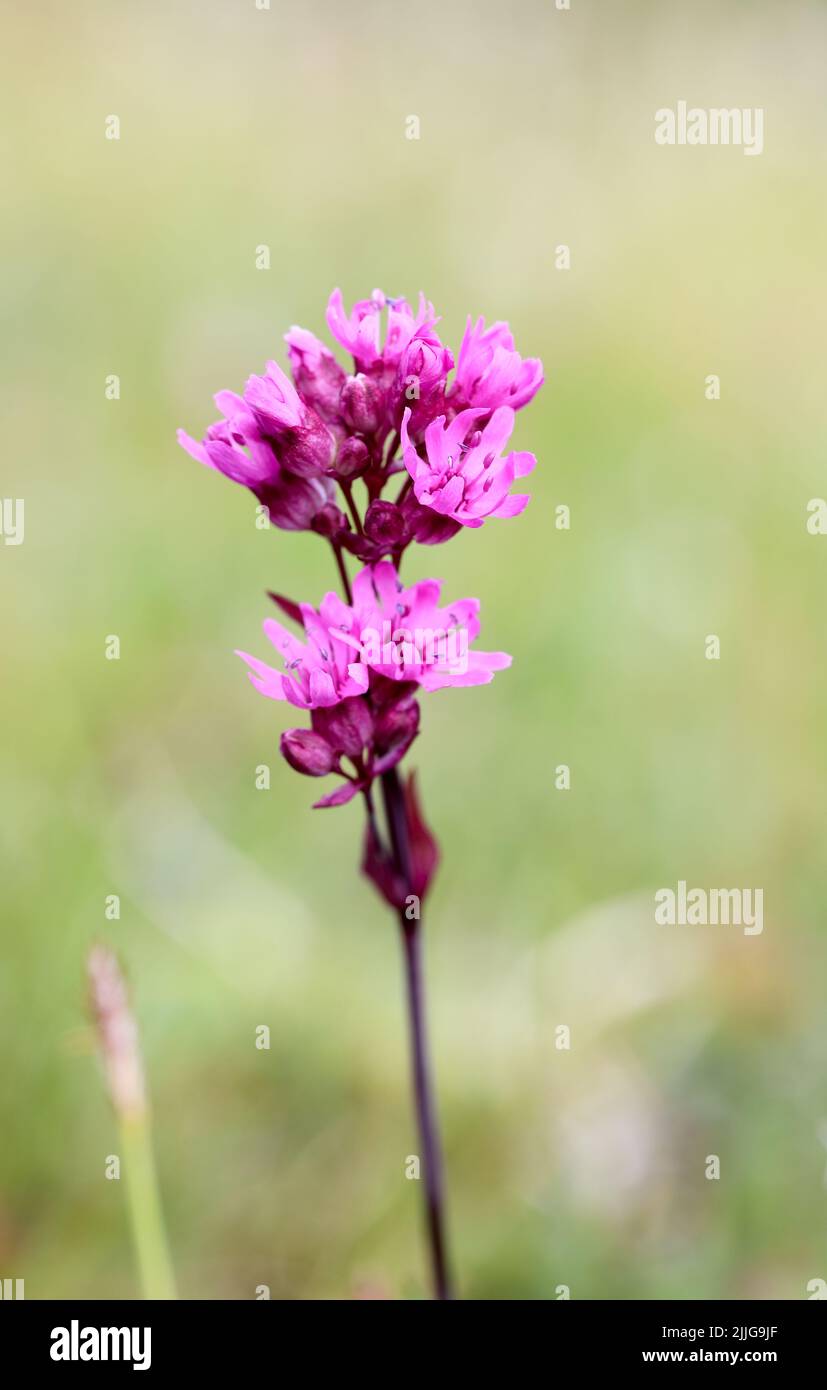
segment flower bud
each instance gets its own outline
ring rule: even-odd
[[[445,393],[447,377],[454,364],[452,352],[443,346],[432,324],[425,324],[413,335],[400,360],[394,394],[395,406],[393,413],[396,421],[406,408],[410,407],[409,433],[412,438],[419,439],[427,426],[436,416],[445,413]]]
[[[419,705],[413,698],[393,705],[384,710],[377,722],[375,737],[376,760],[373,765],[373,775],[379,775],[397,764],[408,750],[419,732],[420,712]]]
[[[346,481],[361,475],[368,468],[370,460],[369,450],[363,440],[350,436],[341,445],[330,471],[337,478]]]
[[[314,531],[326,538],[331,538],[347,527],[347,521],[341,509],[330,501],[316,513],[311,524]]]
[[[362,434],[369,435],[373,434],[384,420],[385,412],[385,394],[382,388],[376,381],[361,373],[345,378],[341,393],[341,406],[344,419],[350,428]]]
[[[423,506],[411,491],[402,503],[402,508],[410,535],[420,544],[428,545],[441,544],[452,538],[461,529],[461,525],[451,517],[438,514],[433,508]]]
[[[316,410],[327,423],[337,423],[340,413],[339,408],[341,389],[345,379],[345,372],[329,349],[311,332],[295,326],[285,336],[294,382],[304,402]]]
[[[377,722],[376,731],[376,746],[383,751],[404,740],[411,740],[418,730],[420,717],[420,709],[416,700],[412,699],[391,706],[383,711]]]
[[[373,708],[379,722],[386,712],[403,703],[407,704],[417,694],[419,687],[415,681],[402,681],[390,679],[374,671],[371,682],[370,695]]]
[[[305,775],[318,777],[327,775],[333,770],[336,760],[332,749],[323,737],[311,730],[298,728],[285,731],[281,736],[280,750],[284,758],[294,770]]]
[[[307,530],[311,528],[314,518],[329,502],[333,494],[334,487],[330,480],[315,477],[309,479],[299,478],[282,471],[276,481],[256,488],[255,493],[260,503],[266,507],[271,521],[277,527],[290,531]]]
[[[364,522],[364,529],[367,537],[385,550],[395,550],[407,538],[407,529],[404,514],[398,506],[392,502],[376,499],[369,505]]]
[[[313,729],[323,737],[336,754],[344,754],[352,759],[360,757],[373,735],[373,719],[366,701],[360,697],[350,697],[332,706],[315,708],[311,715]]]
[[[329,429],[314,411],[306,408],[302,425],[279,434],[276,443],[276,449],[280,462],[289,472],[304,478],[311,478],[327,471],[331,466],[335,452],[335,440]]]

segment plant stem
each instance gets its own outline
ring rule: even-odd
[[[128,1208],[143,1295],[146,1300],[174,1300],[177,1296],[167,1242],[148,1121],[146,1114],[123,1117],[121,1130]]]
[[[402,908],[399,913],[404,956],[405,978],[412,1060],[413,1090],[424,1172],[426,1221],[434,1295],[437,1300],[448,1301],[454,1297],[449,1273],[445,1224],[445,1198],[442,1153],[426,1027],[425,992],[422,964],[422,919],[408,920]],[[411,852],[403,790],[395,767],[382,775],[383,794],[393,850],[399,872],[409,888],[413,883]]]
[[[363,526],[353,497],[352,484],[349,480],[340,480],[340,485],[346,500],[347,506],[357,534],[363,536]]]
[[[349,580],[341,548],[335,541],[331,541],[332,548],[334,553],[341,581],[343,586],[346,599],[348,604],[352,606],[352,594]]]
[[[392,437],[385,456],[385,469],[389,466],[393,459],[400,442],[400,434],[397,429]]]

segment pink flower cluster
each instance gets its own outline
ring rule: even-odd
[[[198,461],[250,489],[268,511],[272,524],[287,530],[317,530],[367,563],[400,555],[411,541],[439,544],[464,526],[477,527],[489,516],[514,516],[527,504],[528,496],[511,494],[512,483],[535,467],[533,454],[505,451],[517,411],[531,400],[544,381],[540,360],[520,358],[507,324],[468,321],[454,373],[454,354],[440,342],[433,306],[421,296],[416,313],[404,299],[390,299],[378,290],[347,313],[338,289],[328,300],[327,322],[333,336],[353,357],[353,371],[348,375],[329,348],[309,331],[295,326],[285,335],[293,381],[274,360],[267,363],[264,374],[250,376],[241,395],[224,390],[214,396],[221,417],[199,442],[181,429],[178,442]],[[337,482],[346,496],[356,478],[362,478],[369,503],[362,527],[335,502]],[[405,469],[410,479],[394,502],[380,497],[391,478]]]
[[[309,776],[337,773],[343,780],[318,806],[342,805],[389,772],[407,751],[419,731],[418,692],[447,686],[484,684],[511,662],[507,654],[470,650],[479,632],[479,601],[466,598],[441,607],[439,581],[428,579],[405,586],[399,576],[402,556],[411,543],[439,544],[490,519],[518,516],[530,499],[512,487],[536,466],[533,454],[508,449],[516,412],[531,401],[544,381],[541,362],[520,357],[507,324],[469,320],[457,357],[439,338],[433,306],[421,295],[416,309],[377,290],[347,312],[338,289],[327,303],[327,324],[334,339],[353,359],[349,373],[315,334],[295,326],[285,335],[292,380],[274,360],[248,380],[242,394],[220,390],[214,398],[221,415],[200,441],[179,430],[179,442],[199,462],[251,490],[277,528],[316,531],[333,546],[344,593],[327,592],[317,609],[272,595],[300,636],[270,617],[263,629],[282,659],[279,670],[244,652],[253,684],[262,694],[310,712],[311,727],[288,730],[280,744],[289,765]],[[350,586],[345,556],[354,555],[362,566]],[[412,783],[407,793],[410,817],[419,821]],[[393,499],[384,494],[396,478],[400,484]]]

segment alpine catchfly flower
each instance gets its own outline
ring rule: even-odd
[[[535,455],[509,447],[517,412],[532,400],[544,381],[540,359],[520,357],[507,323],[469,319],[457,357],[441,338],[434,309],[421,293],[414,309],[406,299],[375,290],[348,310],[338,288],[329,297],[325,319],[331,335],[351,360],[344,361],[311,331],[294,325],[285,336],[290,376],[274,359],[248,378],[242,393],[222,389],[214,398],[221,416],[199,440],[179,430],[179,442],[196,461],[250,490],[268,521],[281,530],[313,531],[331,547],[340,588],[326,592],[318,607],[272,592],[280,616],[266,618],[263,631],[277,654],[269,660],[239,650],[255,690],[298,711],[306,722],[282,731],[279,746],[288,766],[305,777],[336,779],[331,790],[313,804],[330,809],[361,800],[365,816],[361,869],[398,919],[403,944],[432,1288],[440,1300],[454,1297],[447,1247],[442,1158],[427,1043],[421,958],[422,906],[440,858],[437,843],[425,820],[414,775],[401,767],[418,735],[426,705],[440,689],[486,684],[512,663],[507,653],[479,649],[480,603],[475,597],[444,601],[439,579],[401,577],[403,558],[412,545],[440,545],[489,519],[515,518],[531,499],[513,486],[535,468]]]

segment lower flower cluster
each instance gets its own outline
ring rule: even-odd
[[[249,666],[252,684],[264,695],[311,711],[311,729],[291,729],[282,736],[281,750],[291,766],[308,776],[324,776],[334,771],[346,780],[316,805],[320,807],[342,805],[401,760],[419,730],[418,692],[447,686],[486,684],[512,660],[506,653],[469,650],[479,631],[479,601],[470,597],[440,608],[440,582],[424,579],[405,589],[391,561],[363,568],[354,579],[351,603],[344,602],[334,591],[326,594],[317,610],[305,604],[290,606],[303,627],[304,641],[272,617],[264,620],[264,632],[284,660],[281,671],[245,652],[238,653]],[[350,771],[342,765],[343,757],[351,764]]]

